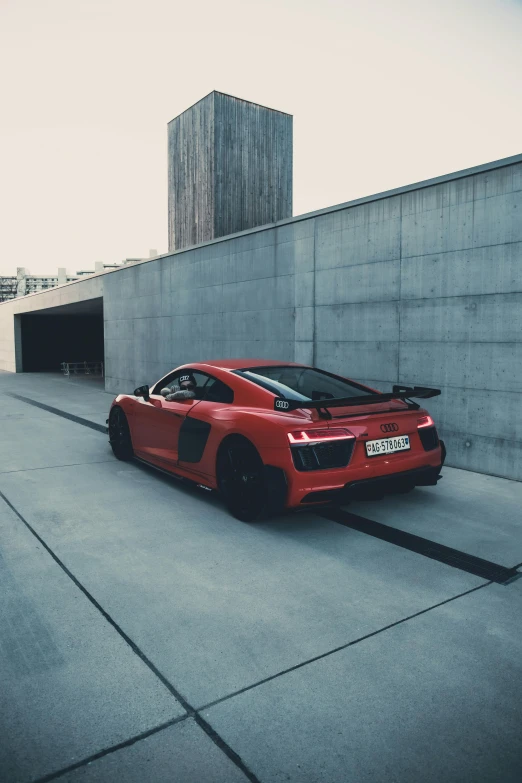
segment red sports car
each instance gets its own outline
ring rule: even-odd
[[[343,377],[305,365],[264,360],[235,359],[181,365],[151,387],[142,385],[133,395],[119,394],[112,403],[108,422],[109,442],[117,458],[127,460],[135,457],[177,477],[221,493],[232,515],[249,522],[266,513],[288,508],[305,507],[394,492],[406,492],[416,486],[436,485],[446,455],[431,416],[411,398],[428,398],[440,394],[438,389],[394,386],[391,393],[382,393]]]

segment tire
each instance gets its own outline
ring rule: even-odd
[[[262,459],[253,444],[245,438],[238,436],[233,436],[224,441],[219,450],[217,458],[216,473],[218,488],[224,499],[229,512],[236,518],[245,522],[252,522],[258,520],[267,509],[267,490]]]
[[[126,415],[122,408],[117,406],[111,409],[108,423],[109,441],[113,452],[117,459],[124,461],[131,460],[134,456],[130,431]]]

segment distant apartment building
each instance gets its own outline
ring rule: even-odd
[[[6,301],[15,298],[17,294],[17,278],[10,276],[0,276],[0,302]]]
[[[4,301],[28,294],[43,291],[64,283],[73,281],[79,278],[66,273],[66,268],[59,268],[56,276],[38,275],[31,275],[29,271],[23,267],[18,267],[16,276],[0,276],[0,301]]]
[[[76,280],[78,277],[68,274],[65,268],[58,268],[56,276],[32,275],[26,268],[20,267],[17,270],[17,291],[16,296],[22,296],[27,294],[39,292],[55,286]]]
[[[0,302],[5,301],[29,294],[40,292],[67,283],[75,281],[86,276],[115,269],[127,264],[133,264],[149,259],[138,258],[128,258],[118,263],[106,264],[102,262],[95,262],[94,269],[77,271],[74,275],[68,274],[65,268],[58,268],[56,276],[32,275],[25,267],[18,267],[16,276],[0,276]],[[149,250],[149,258],[157,256],[157,250]]]

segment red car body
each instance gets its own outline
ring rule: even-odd
[[[209,489],[221,489],[217,458],[224,444],[247,442],[257,451],[264,469],[263,492],[277,498],[278,507],[305,507],[348,498],[369,490],[380,493],[399,488],[406,490],[417,485],[436,485],[445,455],[444,446],[427,411],[406,398],[375,400],[377,391],[340,377],[304,365],[265,360],[235,359],[182,365],[150,388],[142,386],[134,395],[120,394],[112,402],[111,415],[116,407],[125,413],[134,456],[160,469]],[[278,372],[283,373],[311,370],[354,386],[355,396],[368,395],[368,403],[342,405],[336,400],[315,401],[294,410],[277,392],[246,377],[245,372]],[[167,400],[158,392],[170,379],[183,371],[212,379],[204,386],[222,389],[221,382],[229,391],[225,402],[209,398],[201,391],[201,399]],[[368,455],[367,442],[390,439],[387,448],[409,444],[407,449]],[[425,390],[433,393],[418,396],[434,396],[439,390]]]

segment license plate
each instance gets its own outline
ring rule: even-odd
[[[409,436],[405,435],[392,438],[374,440],[366,442],[366,452],[368,457],[394,453],[396,452],[410,449]]]

